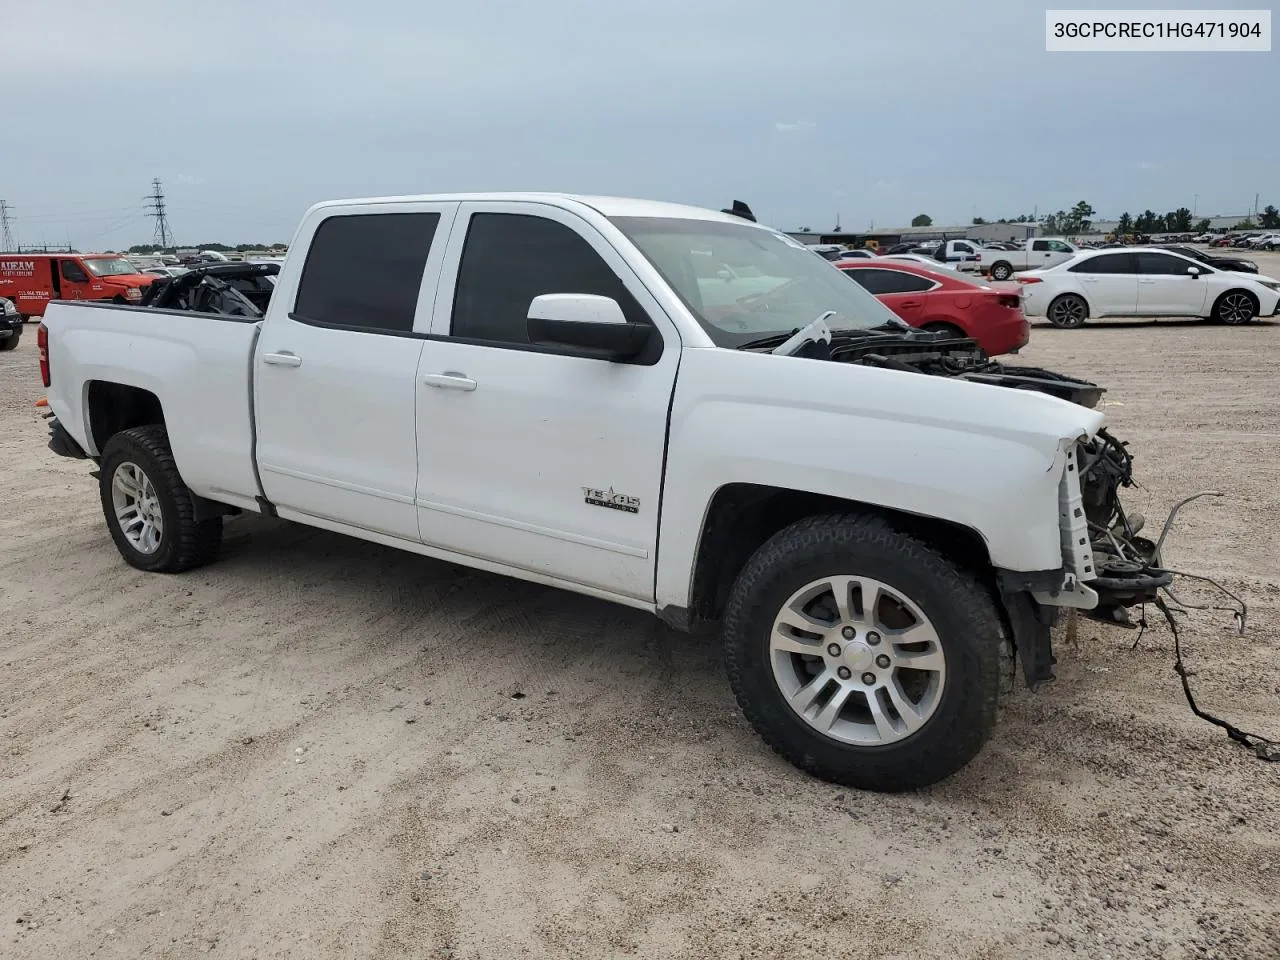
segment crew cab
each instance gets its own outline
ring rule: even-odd
[[[977,255],[977,267],[979,271],[995,280],[1007,280],[1016,272],[1032,269],[1044,269],[1066,261],[1078,253],[1079,249],[1067,241],[1053,238],[1028,238],[1020,249],[1012,251],[1002,250],[980,250]]]
[[[47,304],[52,300],[112,301],[123,304],[135,303],[141,299],[142,292],[155,278],[140,272],[138,267],[125,258],[112,254],[95,255],[26,253],[8,254],[0,253],[0,296],[14,301],[19,313],[25,317],[43,316]]]
[[[813,775],[866,789],[899,790],[935,782],[970,762],[993,731],[1001,682],[1018,658],[1032,688],[1052,679],[1051,623],[1064,606],[1112,619],[1168,581],[1153,545],[1132,538],[1115,492],[1131,480],[1131,456],[1103,428],[1099,387],[1061,374],[993,362],[970,340],[915,330],[805,246],[772,229],[726,213],[650,201],[544,194],[484,194],[333,201],[311,207],[294,237],[263,318],[113,305],[52,303],[38,332],[42,379],[48,390],[52,450],[94,461],[106,526],[124,560],[142,571],[178,574],[214,560],[226,516],[264,514],[642,609],[679,629],[720,622],[730,683],[747,718],[776,752]]]

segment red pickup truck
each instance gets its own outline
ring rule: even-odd
[[[0,255],[0,296],[13,301],[23,318],[43,316],[50,300],[66,300],[111,301],[123,304],[138,303],[144,290],[156,277],[140,273],[138,268],[125,258],[112,254],[76,254],[18,253]]]

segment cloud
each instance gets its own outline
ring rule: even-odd
[[[176,175],[176,182],[186,185],[199,185],[205,182],[203,178],[198,176],[184,173],[180,173]]]
[[[1137,165],[1138,169],[1143,170],[1152,170],[1157,168],[1157,164],[1152,161],[1146,160],[1141,160]]]
[[[812,121],[802,120],[796,121],[779,121],[775,123],[775,129],[781,133],[789,133],[804,132],[812,130],[817,126]]]
[[[873,186],[875,190],[886,191],[896,189],[898,185],[898,181],[893,179],[877,179]]]

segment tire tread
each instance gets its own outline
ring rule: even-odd
[[[841,785],[890,792],[926,786],[953,774],[981,751],[996,724],[1003,663],[1010,648],[989,592],[973,573],[960,569],[927,544],[898,530],[880,517],[855,514],[815,515],[788,526],[761,546],[746,564],[733,587],[724,618],[726,665],[731,686],[747,720],[779,756],[806,772]],[[786,725],[778,726],[748,691],[747,672],[770,667],[742,661],[733,639],[741,637],[764,612],[772,619],[773,611],[762,611],[767,582],[799,558],[852,547],[874,549],[911,565],[937,585],[956,618],[991,642],[975,644],[978,678],[958,693],[963,698],[976,698],[977,703],[966,704],[961,714],[978,722],[953,728],[950,735],[919,740],[908,765],[869,753],[843,767],[826,763],[801,746]]]
[[[160,551],[148,562],[138,562],[134,554],[121,547],[121,553],[131,565],[150,572],[181,573],[206,565],[216,559],[220,549],[222,532],[222,517],[214,517],[197,521],[191,493],[182,478],[171,450],[166,427],[162,424],[152,424],[127,429],[114,435],[103,448],[103,463],[117,449],[123,448],[127,456],[142,453],[150,462],[145,467],[153,485],[166,488],[176,508],[177,522],[173,531],[166,529],[165,536],[174,536],[172,551]],[[111,477],[104,468],[101,481],[104,512],[108,512]],[[117,546],[121,546],[116,526],[108,519],[108,525]]]

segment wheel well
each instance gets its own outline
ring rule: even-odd
[[[100,452],[111,437],[120,431],[138,426],[164,423],[163,409],[156,395],[144,389],[132,386],[102,381],[94,381],[89,384],[88,403],[91,434],[95,448]]]
[[[1232,294],[1241,293],[1247,296],[1252,302],[1254,306],[1255,312],[1260,310],[1260,302],[1258,298],[1252,291],[1242,288],[1230,288],[1222,293],[1215,299],[1212,310],[1216,311],[1218,306],[1225,297]]]
[[[961,525],[841,498],[752,484],[735,483],[719,488],[708,509],[697,551],[690,603],[691,620],[717,620],[722,615],[731,587],[752,554],[773,535],[798,520],[812,515],[860,513],[880,516],[902,531],[929,544],[949,559],[994,584],[994,574],[986,544],[978,533]]]
[[[1089,302],[1086,297],[1079,293],[1072,291],[1066,291],[1054,297],[1046,308],[1046,313],[1053,304],[1069,297],[1077,299],[1084,304],[1086,312],[1086,317],[1091,316],[1091,308]]]

